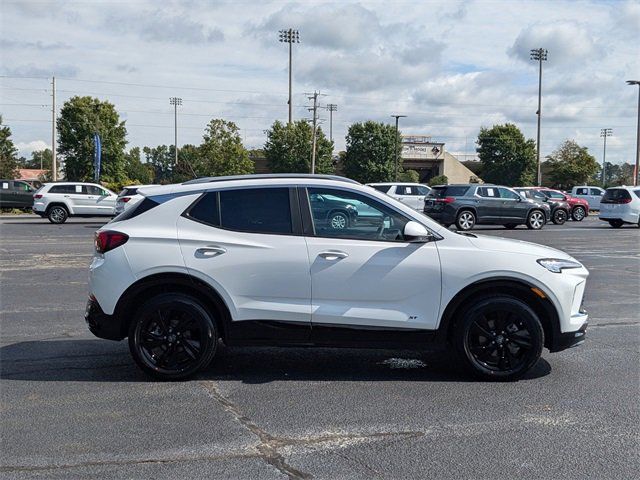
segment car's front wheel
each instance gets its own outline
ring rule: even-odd
[[[568,215],[566,210],[560,208],[556,210],[555,210],[553,214],[552,219],[553,223],[557,225],[562,225],[567,221]]]
[[[539,360],[544,343],[544,332],[537,314],[524,302],[516,298],[508,296],[491,296],[479,300],[468,306],[462,313],[456,324],[453,339],[457,353],[465,366],[477,377],[488,380],[512,381],[520,378]]]
[[[465,210],[458,213],[456,220],[456,225],[459,230],[467,231],[472,229],[475,225],[476,221],[476,217],[474,213],[469,210]]]
[[[527,228],[534,230],[539,230],[544,226],[545,222],[545,216],[543,212],[539,210],[534,210],[529,213],[527,220]]]
[[[610,227],[617,228],[623,227],[622,226],[624,222],[621,220],[609,220]]]
[[[68,217],[68,213],[65,207],[56,205],[50,208],[48,212],[47,217],[51,223],[56,224],[62,224],[66,221]]]
[[[586,210],[583,206],[578,206],[573,209],[572,213],[572,217],[574,221],[582,221],[586,216]]]
[[[207,309],[193,297],[180,293],[165,293],[153,297],[138,310],[129,328],[129,349],[136,363],[144,372],[161,380],[179,380],[189,377],[208,365],[215,354],[218,336],[215,321]]]

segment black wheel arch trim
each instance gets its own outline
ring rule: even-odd
[[[519,298],[532,307],[540,319],[543,327],[545,338],[545,346],[554,352],[555,344],[560,335],[560,328],[558,312],[555,306],[548,297],[543,299],[533,292],[531,288],[539,288],[524,280],[506,276],[480,280],[469,285],[462,289],[452,298],[444,309],[436,335],[436,340],[440,343],[449,343],[454,330],[458,310],[474,299],[483,297],[487,295],[497,295],[502,294]]]

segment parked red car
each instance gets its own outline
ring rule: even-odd
[[[589,206],[586,200],[574,197],[570,195],[557,190],[544,187],[534,187],[551,199],[562,200],[568,203],[571,210],[571,218],[576,221],[581,221],[586,217],[589,210]]]

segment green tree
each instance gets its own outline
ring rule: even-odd
[[[402,182],[413,183],[418,183],[420,178],[418,172],[414,170],[403,170],[399,172],[398,179],[398,180]]]
[[[0,114],[0,178],[11,179],[17,177],[19,165],[16,157],[17,153],[17,149],[15,147],[11,138],[11,131],[9,127],[2,124],[2,117]]]
[[[19,161],[19,162],[23,168],[34,169],[41,169],[50,170],[52,165],[52,153],[51,149],[46,149],[38,151],[33,151],[30,159],[22,158]]]
[[[66,178],[70,180],[92,180],[94,175],[93,157],[94,153],[94,133],[99,133],[102,145],[101,158],[101,179],[107,182],[118,182],[126,177],[125,168],[125,159],[126,133],[125,122],[121,121],[114,105],[109,102],[86,96],[82,97],[75,96],[64,103],[57,121],[59,135],[58,146],[58,152],[64,158]]]
[[[545,179],[545,183],[556,188],[570,189],[576,185],[585,184],[589,178],[598,173],[600,168],[595,158],[589,153],[587,147],[582,147],[572,140],[566,140],[551,155],[547,156],[546,167],[549,176]]]
[[[178,164],[175,166],[172,177],[172,182],[179,183],[205,176],[207,176],[206,170],[206,166],[200,153],[199,147],[191,144],[185,144],[178,150]]]
[[[448,177],[445,175],[440,175],[431,178],[428,183],[429,186],[440,185],[444,185],[448,184]]]
[[[206,176],[240,175],[253,173],[254,166],[249,157],[248,152],[242,143],[238,128],[235,123],[219,119],[212,119],[206,127],[202,143],[199,148],[199,152],[203,171],[197,173]]]
[[[284,124],[277,120],[267,132],[267,140],[264,146],[264,154],[272,173],[309,173],[311,169],[312,143],[312,128],[304,119],[288,124]],[[332,159],[333,143],[327,138],[319,127],[316,134],[316,153],[315,172],[321,174],[330,174],[334,172],[334,167]]]
[[[533,184],[536,177],[536,158],[535,142],[531,139],[526,139],[516,125],[507,123],[503,125],[495,125],[489,129],[483,127],[478,135],[477,150],[482,166],[482,177],[485,182],[501,184],[511,186],[524,186]]]
[[[175,159],[174,146],[160,145],[156,147],[144,147],[143,152],[145,156],[146,162],[151,168],[153,172],[153,183],[164,184],[171,183],[172,181]]]
[[[350,126],[346,138],[346,154],[344,160],[343,168],[345,175],[363,183],[384,182],[393,180],[395,175],[395,164],[396,152],[400,163],[401,161],[401,143],[394,127],[386,124],[372,121],[361,123],[355,123]],[[402,165],[398,165],[399,171]]]
[[[141,157],[141,151],[139,147],[133,147],[125,156],[125,170],[126,178],[132,183],[149,184],[153,182],[154,171],[151,165],[142,162]]]

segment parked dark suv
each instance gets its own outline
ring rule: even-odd
[[[33,203],[33,194],[37,190],[24,180],[4,180],[0,180],[0,208],[14,208],[18,209],[31,210]]]
[[[555,199],[547,195],[536,187],[523,187],[513,189],[522,195],[524,198],[533,200],[539,202],[547,202],[551,209],[551,219],[554,224],[561,225],[565,223],[568,219],[570,214],[570,206],[565,200]]]
[[[461,185],[449,185],[435,186],[425,200],[424,213],[447,227],[455,223],[459,230],[470,230],[477,224],[491,224],[502,225],[510,229],[522,224],[533,230],[541,229],[550,218],[551,209],[547,203],[525,199],[512,189],[507,187],[483,184],[463,184]]]

